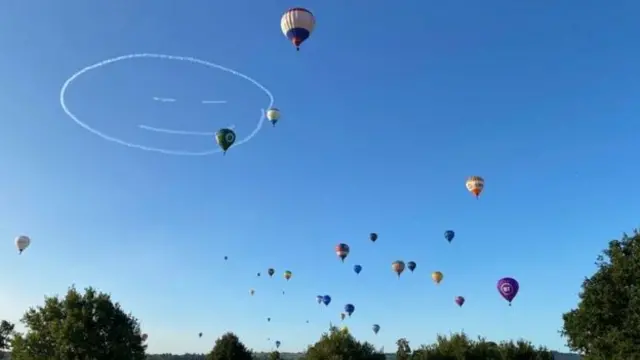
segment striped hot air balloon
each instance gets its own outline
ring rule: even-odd
[[[315,27],[315,23],[316,23],[314,15],[308,10],[303,8],[291,8],[284,13],[281,19],[281,29],[283,33],[293,44],[296,47],[297,51],[302,43],[309,38]]]

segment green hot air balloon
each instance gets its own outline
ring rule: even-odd
[[[217,143],[223,151],[223,154],[226,154],[226,152],[234,143],[236,139],[236,135],[234,131],[227,128],[223,128],[216,132],[215,138]]]

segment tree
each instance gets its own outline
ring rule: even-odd
[[[207,360],[252,360],[253,356],[251,350],[250,352],[234,333],[228,332],[216,340],[215,344],[211,352],[207,356]]]
[[[268,359],[271,360],[281,360],[281,356],[279,352],[278,351],[274,351],[270,353]]]
[[[9,350],[10,342],[12,336],[14,332],[14,324],[10,323],[3,319],[0,323],[0,359],[4,358],[5,351]]]
[[[398,348],[397,347],[396,358],[398,360],[409,360],[411,356],[411,349],[409,345],[409,342],[405,339],[407,338],[402,338],[398,340],[397,340],[396,344]]]
[[[566,337],[569,348],[582,354],[588,359],[626,360],[640,358],[640,288],[640,235],[636,229],[632,237],[625,236],[620,240],[613,240],[597,259],[596,264],[598,269],[592,277],[584,279],[578,307],[563,315],[564,325],[561,334]]]
[[[46,297],[44,306],[29,309],[21,320],[27,329],[25,334],[15,334],[12,340],[12,360],[45,360],[84,359],[107,360],[115,359],[128,360],[145,360],[145,350],[137,320],[123,311],[118,303],[113,303],[108,294],[96,292],[93,288],[87,288],[82,295],[72,286],[64,298]]]
[[[481,338],[475,341],[470,339],[463,333],[453,334],[449,337],[438,335],[436,343],[428,346],[424,346],[413,353],[412,360],[522,360],[553,360],[553,354],[545,348],[536,348],[530,343],[523,340],[503,342],[499,345]]]
[[[316,343],[308,348],[306,354],[302,357],[306,360],[340,360],[344,359],[353,360],[385,360],[386,356],[382,353],[376,352],[374,346],[366,342],[364,343],[357,342],[354,337],[350,334],[346,328],[339,330],[335,327],[330,327],[329,332],[322,335],[321,339]]]

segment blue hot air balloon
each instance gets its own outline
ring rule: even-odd
[[[446,230],[444,234],[445,239],[450,243],[454,238],[455,236],[455,232],[452,230]]]
[[[326,306],[328,306],[329,305],[331,301],[331,297],[328,295],[324,295],[322,301],[325,305]]]
[[[316,300],[318,304],[322,304],[323,302],[323,295],[317,295]]]
[[[376,324],[375,323],[372,327],[373,332],[377,335],[380,329],[380,325]]]
[[[417,265],[414,261],[409,261],[407,264],[407,268],[412,272],[416,269]]]
[[[281,344],[281,342],[279,341],[275,341],[276,348],[279,348]]]
[[[350,317],[352,314],[355,310],[355,306],[352,304],[346,304],[344,308],[345,313],[347,313]]]
[[[354,267],[353,268],[355,273],[358,274],[362,271],[362,266],[360,265],[354,265]]]

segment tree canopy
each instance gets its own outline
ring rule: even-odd
[[[234,333],[228,332],[216,340],[215,344],[211,352],[207,356],[207,360],[253,360],[253,355],[251,351],[246,348],[246,347]]]
[[[12,351],[12,360],[63,360],[74,359],[111,360],[115,359],[128,360],[145,360],[145,351],[137,320],[122,310],[119,304],[112,302],[108,294],[97,292],[92,288],[87,288],[82,295],[72,286],[64,298],[52,297],[45,297],[45,305],[29,309],[21,320],[27,329],[24,334],[16,333],[11,341]]]
[[[585,359],[625,360],[640,358],[640,234],[635,230],[633,236],[624,235],[622,239],[610,241],[609,245],[597,259],[596,264],[598,269],[591,277],[584,280],[578,306],[563,315],[564,324],[562,333],[567,339],[568,346],[573,350],[585,355]]]
[[[386,356],[382,353],[375,350],[374,346],[366,342],[362,343],[357,341],[349,332],[346,328],[340,330],[335,327],[331,327],[328,333],[323,334],[320,340],[308,348],[306,354],[302,355],[304,360],[385,360]]]

